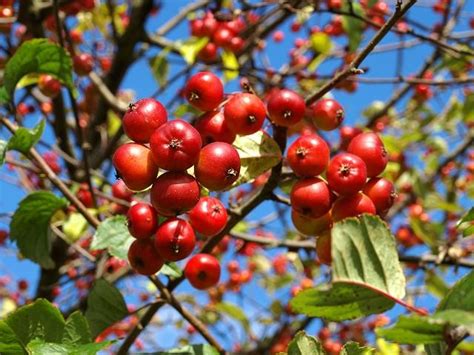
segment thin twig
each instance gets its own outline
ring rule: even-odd
[[[335,77],[305,99],[307,105],[311,104],[319,99],[333,88],[340,82],[350,76],[363,73],[358,67],[371,52],[375,47],[385,36],[401,17],[415,4],[417,0],[410,0],[409,2],[402,6],[402,2],[398,0],[395,11],[388,21],[384,24],[364,48],[345,69],[338,73]]]

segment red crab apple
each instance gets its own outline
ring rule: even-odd
[[[89,74],[92,70],[93,69],[94,61],[93,57],[91,55],[87,53],[80,53],[82,54],[78,54],[73,57],[73,63],[74,71],[80,76],[85,76]]]
[[[227,223],[227,211],[223,204],[217,198],[211,197],[202,197],[193,209],[189,213],[189,217],[190,223],[195,230],[205,236],[209,237],[218,234],[223,230]]]
[[[238,179],[241,165],[239,155],[236,149],[228,143],[220,142],[214,142],[203,147],[200,153],[198,162],[194,168],[195,175],[200,184],[210,190],[215,191],[222,190],[230,186]]]
[[[184,120],[177,119],[165,123],[155,130],[150,139],[150,148],[152,152],[155,163],[161,168],[170,171],[182,171],[186,170],[192,166],[197,162],[202,144],[201,136],[195,128]]]
[[[303,119],[306,107],[304,99],[297,93],[291,90],[285,89],[273,91],[268,100],[267,107],[270,119],[276,124],[280,126],[289,127],[297,123]]]
[[[325,171],[329,162],[330,151],[328,145],[322,138],[315,134],[309,134],[301,136],[292,143],[288,150],[287,157],[288,163],[292,169],[298,176],[307,177],[315,176],[319,175]]]
[[[39,76],[38,86],[41,92],[46,96],[52,98],[56,97],[60,92],[61,88],[61,83],[55,78],[51,75],[45,74]]]
[[[325,181],[317,177],[313,177],[309,178],[305,178],[300,180],[295,183],[290,194],[290,198],[293,209],[305,216],[315,218],[319,218],[328,212],[331,207],[331,193],[328,186]]]
[[[127,213],[128,224],[128,228],[131,235],[137,239],[141,239],[151,237],[155,232],[158,226],[158,215],[156,210],[150,205],[146,203],[137,203],[130,207]]]
[[[158,173],[158,168],[153,160],[153,159],[150,149],[140,144],[132,143],[128,143],[119,147],[114,154],[113,159],[113,163],[118,174],[130,190],[140,191],[149,187],[155,180]]]
[[[131,245],[128,252],[128,257],[130,264],[134,270],[141,274],[146,275],[152,275],[159,271],[163,265],[163,260],[157,252],[153,243],[152,239],[136,239]]]
[[[321,99],[314,104],[310,106],[313,121],[317,128],[327,131],[333,130],[337,128],[343,121],[344,117],[344,111],[342,107],[336,100],[330,99]]]
[[[376,209],[374,204],[370,198],[364,194],[360,192],[354,194],[340,197],[334,203],[332,210],[332,217],[335,222],[342,220],[349,217],[355,217],[365,213],[370,214],[376,214]]]
[[[214,256],[207,254],[196,254],[186,264],[184,272],[185,276],[194,288],[201,290],[207,289],[216,285],[220,279],[221,269],[219,262]]]
[[[208,72],[200,72],[191,77],[186,84],[184,90],[184,94],[189,103],[195,107],[203,111],[210,111],[216,109],[218,105],[222,102],[224,95],[224,89],[221,81],[215,74]]]
[[[366,182],[367,176],[367,169],[363,160],[357,156],[347,153],[340,153],[331,160],[328,167],[327,174],[328,184],[332,190],[341,195],[347,195],[355,193],[363,188]]]
[[[243,135],[248,135],[257,132],[262,127],[266,114],[265,104],[255,95],[248,93],[238,93],[231,96],[231,97],[224,107],[224,111],[225,121],[230,130],[236,134]]]
[[[372,132],[366,132],[358,135],[352,139],[348,147],[348,152],[361,158],[365,162],[367,169],[367,177],[374,177],[383,172],[388,162],[388,155],[383,143],[377,134]]]
[[[128,137],[134,141],[140,143],[148,143],[153,132],[159,127],[167,122],[167,112],[163,105],[158,101],[152,98],[144,98],[130,105],[123,117],[123,128]]]
[[[177,218],[170,218],[160,225],[156,233],[154,243],[155,243],[155,247],[159,254],[167,261],[178,261],[184,259],[192,253],[196,243],[194,231],[190,224],[184,220]]]
[[[184,172],[168,172],[158,177],[153,184],[150,194],[150,198],[153,205],[160,215],[171,217],[189,211],[198,203],[200,195],[200,188],[195,178],[192,176]]]

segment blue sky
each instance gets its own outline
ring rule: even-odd
[[[340,90],[331,92],[344,106],[346,113],[345,125],[364,124],[361,113],[368,104],[375,100],[385,101],[394,91],[394,85],[373,85],[361,84],[356,93],[350,95]],[[151,57],[151,53],[158,53],[158,50],[153,50],[148,57],[138,61],[128,73],[122,85],[124,89],[134,89],[137,98],[147,97],[156,91],[157,85],[148,67],[147,58]],[[2,250],[0,254],[0,275],[5,274],[12,276],[14,280],[25,278],[33,285],[37,282],[39,267],[27,260],[19,261],[13,253]],[[304,37],[304,31],[294,34],[288,29],[291,21],[287,21],[282,29],[285,34],[285,40],[281,43],[275,44],[270,38],[267,43],[267,52],[272,64],[276,68],[286,63],[288,59],[288,52],[292,46],[293,40],[300,36]],[[395,57],[394,52],[370,55],[361,66],[369,68],[365,77],[395,77]],[[430,45],[420,45],[407,50],[404,54],[403,75],[410,75],[418,70],[427,56],[434,48]],[[26,194],[17,187],[7,183],[0,179],[0,213],[11,212],[16,208],[17,204]],[[152,20],[147,23],[147,28],[152,31],[159,27],[162,23],[174,15],[179,7],[185,5],[188,1],[178,0],[172,1],[164,0],[162,10]],[[430,7],[416,6],[409,13],[409,17],[428,25],[439,21],[439,15],[435,15]],[[183,81],[179,81],[157,98],[163,102],[168,102],[182,85]],[[273,207],[273,203],[265,203],[250,215],[249,219],[257,219],[269,213]],[[169,34],[169,39],[182,39],[188,36],[188,26],[184,23]],[[165,348],[173,345],[172,330],[167,330],[160,337],[160,346]],[[327,15],[315,15],[308,21],[312,25],[324,25],[328,19]],[[334,68],[334,63],[324,63],[317,72],[324,74],[330,74]],[[433,107],[438,112],[449,95],[445,94],[437,101],[433,101]],[[238,89],[238,79],[226,84],[226,92],[231,92]],[[467,30],[469,17],[462,17],[460,24],[456,30]],[[281,225],[277,223],[270,223],[267,227],[277,235],[281,230]],[[392,43],[400,40],[399,36],[391,34],[381,43]],[[258,297],[258,288],[254,285],[245,290],[251,295]],[[171,65],[170,75],[179,71],[183,68],[184,63],[180,65]],[[34,125],[39,118],[34,115],[27,120],[28,125]],[[331,141],[337,141],[338,133],[334,132],[326,136]],[[52,134],[49,129],[44,136],[44,140],[51,141]],[[370,39],[374,32],[370,31],[365,34],[363,43]],[[433,304],[434,299],[429,297],[423,302],[428,306]],[[472,9],[473,0],[468,0],[464,9]],[[8,136],[4,129],[0,129],[0,137],[4,138]],[[0,228],[8,227],[4,219],[0,219]],[[5,173],[6,169],[4,166],[0,172],[2,177]],[[397,313],[401,310],[397,307],[392,312]],[[189,290],[189,286],[183,286],[182,290]],[[285,295],[276,295],[280,298],[289,296]],[[454,275],[450,275],[448,279],[452,280]],[[232,300],[239,304],[239,299]],[[271,302],[265,298],[264,303]]]

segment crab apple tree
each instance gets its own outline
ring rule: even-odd
[[[472,0],[440,0],[416,4],[416,0],[238,1],[78,0],[24,1],[0,0],[0,354],[287,354],[291,355],[414,354],[473,354],[474,330],[474,65]]]

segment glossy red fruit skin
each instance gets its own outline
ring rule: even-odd
[[[348,126],[344,126],[340,128],[340,149],[345,150],[347,150],[349,144],[353,138],[362,133],[362,132],[361,128]]]
[[[189,103],[200,110],[205,111],[210,111],[216,109],[223,100],[224,94],[224,90],[222,82],[217,76],[210,72],[199,72],[190,78],[186,84],[184,90],[184,94]]]
[[[78,54],[73,57],[73,64],[74,70],[78,76],[85,76],[89,74],[92,70],[94,65],[94,60],[92,56],[90,54],[86,53],[80,53],[82,54]]]
[[[318,257],[319,262],[326,265],[331,265],[332,261],[331,248],[331,231],[329,230],[325,230],[316,240],[316,253]]]
[[[203,20],[201,19],[194,19],[190,21],[190,31],[192,36],[199,37],[204,37],[205,35],[203,28]]]
[[[330,99],[321,99],[314,104],[310,106],[313,121],[317,128],[327,131],[333,130],[337,128],[343,122],[344,116],[344,111],[342,107],[336,100]]]
[[[201,136],[197,130],[191,125],[185,121],[177,119],[168,122],[159,127],[152,135],[150,139],[150,148],[152,152],[155,163],[161,168],[170,171],[182,171],[186,170],[192,166],[197,162],[202,144]]]
[[[366,182],[367,176],[367,170],[364,161],[357,156],[347,153],[341,153],[337,155],[330,161],[327,172],[327,178],[330,189],[341,195],[349,195],[357,192],[363,188]]]
[[[293,208],[291,212],[291,217],[293,224],[298,231],[303,234],[309,236],[313,236],[318,235],[325,230],[331,228],[332,224],[332,218],[330,212],[329,212],[318,218],[314,218],[306,216],[300,213]]]
[[[113,183],[111,188],[113,197],[126,201],[131,201],[131,200],[133,196],[133,191],[132,191],[127,187],[123,181],[124,180],[117,180],[117,181]]]
[[[376,214],[376,210],[375,206],[370,198],[364,194],[360,192],[354,194],[340,197],[335,202],[332,209],[332,217],[335,222],[342,220],[349,217],[355,217],[360,215],[364,213],[372,214]]]
[[[127,213],[128,225],[128,230],[132,236],[138,239],[148,238],[152,236],[156,231],[158,227],[158,215],[156,210],[150,205],[146,203],[137,203],[129,208]]]
[[[296,182],[291,190],[290,197],[291,204],[294,210],[306,216],[314,218],[318,218],[329,212],[331,205],[331,194],[328,185],[322,179],[315,177],[301,179]]]
[[[77,190],[76,196],[84,205],[85,207],[89,208],[93,208],[94,206],[93,198],[91,193],[87,184],[82,184],[78,191]]]
[[[322,138],[315,134],[309,134],[301,136],[292,143],[287,152],[287,159],[288,163],[297,176],[306,177],[317,176],[324,172],[328,166],[330,155],[330,151],[328,145]]]
[[[135,271],[143,275],[152,275],[160,270],[164,263],[163,259],[156,250],[152,239],[136,239],[131,245],[128,252],[128,259],[131,266]]]
[[[194,231],[190,224],[184,220],[177,218],[170,218],[160,225],[156,233],[154,242],[155,248],[162,258],[168,261],[178,261],[183,259],[190,255],[194,249],[196,242]]]
[[[365,163],[367,167],[367,173],[368,177],[374,177],[383,172],[388,162],[388,155],[383,143],[377,134],[370,132],[366,132],[358,135],[352,139],[348,147],[348,152],[361,158]]]
[[[214,43],[210,42],[200,50],[197,57],[206,63],[210,63],[217,60],[218,58],[217,53],[218,55],[218,48]]]
[[[238,93],[231,96],[231,97],[224,107],[224,111],[225,121],[230,130],[236,134],[241,135],[249,135],[256,132],[261,129],[266,115],[266,111],[264,103],[255,95],[248,93]]]
[[[204,35],[208,37],[212,37],[213,34],[217,29],[219,25],[213,14],[209,11],[203,18],[203,31]]]
[[[396,197],[395,189],[392,182],[384,178],[375,177],[370,179],[364,187],[363,192],[365,194],[371,199],[374,204],[376,208],[377,213],[381,216],[385,216],[388,211],[392,206]]]
[[[132,143],[126,143],[119,147],[114,154],[113,159],[113,164],[119,176],[130,190],[135,191],[140,191],[145,189],[152,185],[155,180],[159,170],[153,159],[150,149],[140,144]]]
[[[223,142],[231,144],[233,143],[236,137],[235,133],[229,130],[226,124],[224,115],[222,111],[211,111],[201,115],[195,124],[195,127],[200,134],[204,145],[215,142]]]
[[[227,28],[223,26],[220,26],[215,32],[212,37],[212,41],[218,46],[220,47],[227,48],[230,46],[231,41],[234,36],[234,33]]]
[[[218,260],[214,256],[207,254],[196,254],[188,261],[185,267],[184,272],[185,276],[193,287],[200,290],[204,290],[214,286],[219,282],[221,272],[221,268]]]
[[[160,215],[167,216],[175,216],[181,214],[190,210],[198,203],[200,195],[200,188],[195,178],[192,176],[184,172],[168,172],[158,177],[153,184],[150,194],[151,202]]]
[[[245,42],[243,38],[235,36],[231,39],[230,44],[227,48],[235,54],[237,54],[241,53],[245,46]]]
[[[268,113],[271,120],[277,125],[285,127],[289,127],[297,123],[303,119],[305,113],[306,107],[304,99],[297,93],[291,90],[285,89],[273,91],[269,98],[267,104]]]
[[[213,236],[221,232],[225,227],[227,223],[227,211],[221,201],[213,197],[202,197],[193,209],[188,213],[190,223],[194,229],[196,231],[207,237]]]
[[[167,122],[167,112],[164,106],[158,101],[152,98],[144,98],[130,105],[123,117],[123,128],[127,136],[134,141],[140,143],[148,143],[153,132],[159,127]]]
[[[239,177],[241,164],[239,155],[236,149],[228,143],[220,142],[215,142],[205,146],[201,150],[198,162],[194,167],[194,171],[196,178],[201,185],[212,191],[219,191],[231,186]]]
[[[61,88],[61,84],[60,81],[55,78],[51,75],[46,74],[42,74],[39,78],[38,85],[39,88],[42,93],[46,96],[52,98],[56,97],[60,92]]]

